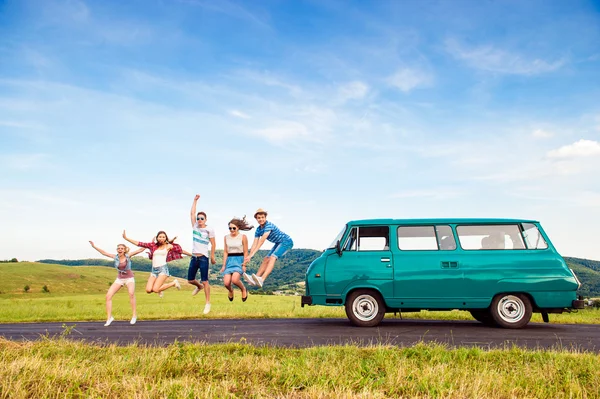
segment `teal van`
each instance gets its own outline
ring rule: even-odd
[[[584,301],[575,294],[581,283],[556,250],[537,221],[512,219],[375,219],[350,221],[321,256],[310,265],[306,273],[306,292],[301,301],[301,305],[345,306],[346,313],[351,322],[358,326],[377,326],[387,312],[411,312],[423,310],[448,310],[457,309],[469,311],[475,319],[485,324],[509,328],[522,328],[528,323],[533,312],[540,312],[547,323],[549,314],[584,308]]]

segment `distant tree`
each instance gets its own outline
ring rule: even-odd
[[[17,258],[13,258],[9,261],[12,263],[18,263],[18,262]]]
[[[24,288],[24,292],[28,293],[30,291],[30,287],[29,285],[25,285]]]

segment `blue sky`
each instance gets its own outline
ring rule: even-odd
[[[562,255],[600,259],[597,237],[600,213],[600,5],[586,1],[274,1],[246,2],[189,0],[171,1],[47,1],[0,1],[0,195],[0,259],[80,258],[97,256],[86,241],[93,239],[101,248],[114,249],[124,228],[133,239],[148,240],[160,229],[177,236],[184,247],[192,246],[188,214],[194,194],[201,193],[200,206],[217,232],[219,249],[230,217],[253,214],[259,206],[269,211],[269,218],[294,239],[297,248],[325,248],[347,220],[364,218],[467,217],[501,217],[539,219]]]

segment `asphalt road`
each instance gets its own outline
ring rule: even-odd
[[[438,321],[385,319],[377,328],[355,328],[345,319],[202,319],[198,320],[178,320],[140,321],[132,326],[126,321],[115,321],[110,327],[104,327],[102,322],[71,322],[0,324],[0,335],[10,340],[37,340],[43,337],[65,336],[72,339],[104,344],[114,343],[123,345],[135,342],[144,345],[165,345],[175,342],[236,343],[240,342],[256,345],[299,347],[354,344],[363,346],[380,344],[398,346],[410,346],[420,342],[439,342],[453,347],[466,346],[477,346],[485,348],[504,348],[514,346],[533,348],[567,348],[600,353],[600,325],[575,325],[530,323],[525,329],[513,330],[487,327],[475,321]]]

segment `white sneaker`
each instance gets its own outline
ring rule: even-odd
[[[192,293],[192,296],[194,296],[198,294],[203,288],[203,286],[199,286],[201,287],[196,287]]]
[[[211,304],[209,303],[207,303],[204,308],[203,314],[208,314],[210,312],[211,308]]]
[[[246,283],[252,286],[256,286],[256,285],[252,278],[248,274],[244,272],[243,274],[243,278]]]
[[[165,291],[161,291],[160,293],[159,291],[159,298],[163,298],[164,292]]]
[[[174,280],[175,287],[179,290],[181,289],[181,285],[177,279]]]
[[[130,321],[131,326],[132,325],[136,324],[137,318],[135,315]]]
[[[262,288],[263,286],[264,279],[262,277],[255,275],[257,274],[252,274],[252,277],[256,285]]]
[[[106,327],[110,326],[110,324],[114,321],[114,317],[112,315],[106,322],[104,325]]]

